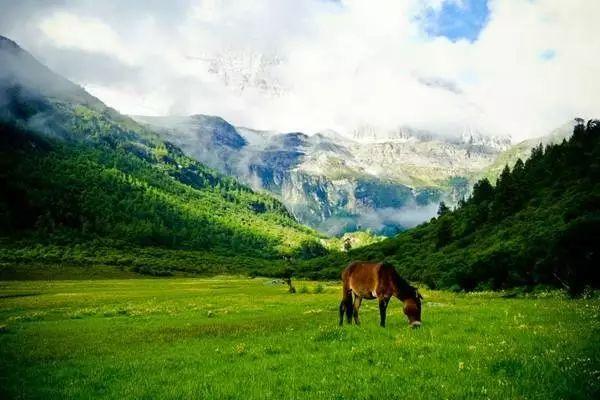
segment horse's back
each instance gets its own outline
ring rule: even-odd
[[[344,290],[351,290],[356,294],[362,297],[369,298],[377,297],[377,295],[380,273],[382,269],[385,269],[385,263],[364,262],[358,261],[350,264],[346,267],[342,273],[342,281],[343,279]]]

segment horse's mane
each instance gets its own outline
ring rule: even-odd
[[[411,285],[411,284],[398,274],[395,268],[390,262],[384,261],[382,264],[386,267],[391,267],[395,273],[394,276],[395,282],[399,292],[408,297],[412,297],[420,303],[421,296],[417,288]]]

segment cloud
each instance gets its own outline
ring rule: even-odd
[[[219,115],[237,125],[270,130],[315,132],[329,127],[345,134],[362,124],[393,128],[401,125],[448,134],[462,131],[467,126],[492,134],[511,134],[516,140],[544,134],[575,116],[599,117],[600,68],[598,63],[600,27],[595,20],[600,13],[600,2],[549,0],[526,1],[518,0],[463,1],[453,0],[310,1],[278,0],[232,1],[145,1],[107,2],[66,0],[55,2],[24,1],[1,4],[9,17],[0,17],[0,33],[13,38],[53,69],[84,86],[114,108],[126,113],[158,115],[200,113]],[[461,15],[459,28],[447,25]]]
[[[445,90],[457,94],[461,94],[462,90],[458,87],[456,83],[452,81],[434,77],[417,77],[418,82],[426,86],[433,88],[437,88]]]
[[[353,217],[332,217],[321,223],[318,229],[329,235],[337,235],[351,228],[359,227],[359,229],[369,229],[379,234],[393,235],[399,231],[413,227],[436,216],[439,205],[438,203],[433,203],[421,206],[413,203],[399,208],[387,208],[375,209],[368,211],[364,211]]]
[[[369,228],[375,231],[379,231],[383,229],[387,226],[399,226],[405,229],[413,227],[437,215],[437,210],[440,204],[433,203],[423,206],[411,205],[400,208],[386,208],[374,210],[372,212],[363,214],[359,216],[359,224],[364,228]]]
[[[122,43],[119,37],[110,26],[95,18],[89,17],[83,17],[67,12],[56,12],[40,21],[39,28],[44,36],[57,48],[74,49],[85,52],[105,54],[115,57],[120,61],[129,65],[134,64],[134,53],[129,51]]]

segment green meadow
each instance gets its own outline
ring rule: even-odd
[[[286,286],[265,278],[228,277],[198,278],[169,278],[137,279],[14,281],[0,282],[0,398],[26,399],[108,398],[167,399],[199,398],[288,399],[486,399],[596,399],[600,394],[600,299],[569,299],[559,292],[543,292],[534,297],[507,298],[496,292],[462,294],[424,290],[423,328],[416,330],[409,329],[398,301],[389,304],[387,328],[379,328],[377,303],[365,301],[361,310],[362,325],[337,326],[340,283],[294,281],[298,294],[288,294]]]

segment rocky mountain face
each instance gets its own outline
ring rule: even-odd
[[[332,234],[368,228],[378,233],[389,235],[420,223],[435,215],[439,202],[443,200],[451,204],[467,196],[475,179],[482,176],[500,159],[512,163],[517,159],[507,154],[514,154],[521,157],[540,141],[533,141],[518,144],[520,151],[515,151],[508,137],[491,137],[468,128],[453,137],[443,136],[430,132],[405,127],[387,131],[367,126],[360,127],[347,136],[331,131],[323,131],[309,136],[300,132],[287,133],[259,131],[241,127],[235,127],[219,117],[200,115],[186,117],[133,117],[139,122],[150,125],[168,140],[181,147],[186,153],[220,171],[238,178],[254,188],[275,194],[299,220],[321,231]]]

